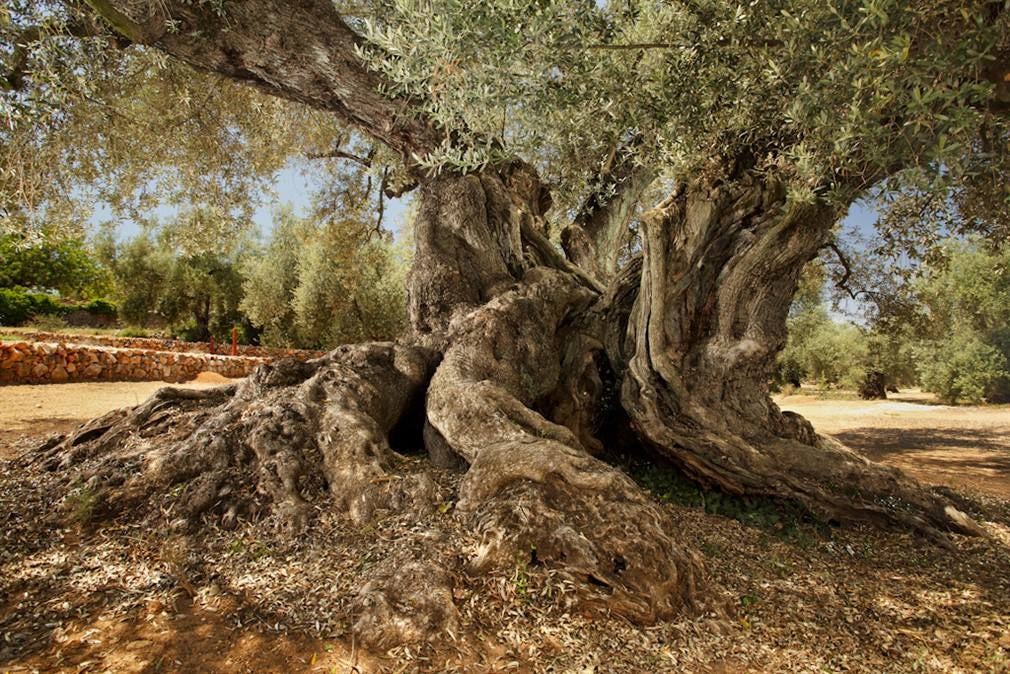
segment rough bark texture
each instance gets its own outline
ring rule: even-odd
[[[721,182],[699,180],[683,186],[643,219],[640,256],[618,267],[623,232],[651,175],[620,154],[601,179],[616,186],[612,198],[592,200],[564,235],[567,260],[547,239],[543,218],[551,200],[534,171],[520,161],[467,175],[415,176],[420,184],[415,257],[408,288],[412,334],[406,343],[341,347],[321,359],[265,365],[240,386],[199,393],[165,389],[143,405],[107,415],[40,449],[37,459],[66,474],[68,491],[84,488],[96,494],[105,513],[126,512],[151,499],[181,527],[234,523],[236,518],[269,516],[291,534],[310,525],[316,508],[336,508],[357,523],[391,512],[435,508],[435,488],[428,473],[399,473],[388,439],[395,426],[411,425],[407,436],[425,445],[434,464],[464,470],[454,514],[473,535],[454,550],[473,574],[506,570],[518,559],[547,566],[570,579],[580,603],[647,623],[699,606],[705,595],[700,562],[659,507],[619,470],[595,458],[614,440],[600,429],[628,419],[639,443],[673,460],[695,479],[722,490],[792,499],[831,520],[870,520],[910,527],[943,542],[946,532],[978,533],[975,523],[898,471],[868,462],[771,403],[765,382],[785,335],[785,318],[802,265],[827,241],[837,212],[823,205],[790,204],[775,179],[740,173]],[[409,165],[445,135],[407,111],[407,102],[382,95],[382,82],[356,59],[356,37],[326,0],[225,2],[219,16],[209,3],[88,0],[124,34],[193,64],[334,113],[400,153]],[[376,569],[361,593],[358,633],[381,646],[432,638],[439,630],[454,631],[456,615],[444,557],[428,549]],[[166,12],[181,27],[165,31]]]
[[[310,503],[326,495],[355,521],[367,521],[377,509],[402,507],[405,502],[423,504],[426,484],[386,479],[392,456],[386,436],[423,392],[437,356],[423,349],[378,343],[341,347],[322,358],[305,362],[289,359],[264,365],[240,385],[202,391],[165,388],[139,407],[114,411],[81,427],[76,433],[45,449],[38,458],[51,470],[69,470],[88,489],[102,497],[104,509],[118,513],[157,492],[178,489],[172,508],[181,528],[209,520],[228,525],[238,516],[270,516],[292,534],[302,531],[310,518]]]
[[[410,413],[421,401],[437,355],[428,350],[383,343],[342,347],[313,361],[284,360],[264,365],[241,384],[202,391],[166,388],[135,408],[115,411],[85,425],[67,437],[53,437],[30,458],[65,476],[68,516],[82,499],[92,504],[92,519],[127,517],[144,521],[148,527],[188,531],[209,526],[233,527],[238,519],[270,518],[282,536],[303,536],[318,511],[335,508],[354,523],[365,526],[391,514],[409,513],[419,519],[435,509],[443,498],[429,473],[399,470],[400,457],[389,446],[390,431],[411,419]],[[425,641],[457,627],[449,575],[453,560],[428,548],[388,559],[368,572],[355,600],[355,632],[362,641],[381,647]]]
[[[599,190],[590,195],[571,224],[561,231],[561,243],[569,259],[601,282],[609,281],[617,272],[620,256],[631,239],[630,224],[643,194],[656,177],[653,169],[636,164],[635,143],[617,150],[602,168],[598,177]]]
[[[579,605],[648,623],[708,605],[700,556],[682,539],[663,509],[617,468],[596,458],[613,436],[600,430],[619,421],[621,405],[642,443],[674,460],[698,480],[725,490],[795,499],[826,518],[871,519],[912,526],[939,540],[945,531],[976,532],[974,523],[896,470],[869,463],[833,441],[817,436],[803,418],[780,412],[768,397],[764,381],[784,337],[784,320],[800,268],[828,235],[832,214],[814,206],[785,206],[776,186],[746,181],[705,191],[685,188],[645,220],[642,257],[617,273],[607,293],[556,255],[541,233],[544,193],[529,167],[516,163],[474,175],[433,178],[421,188],[416,263],[410,275],[411,345],[375,344],[341,347],[321,359],[267,364],[238,386],[197,393],[166,388],[140,407],[111,413],[42,448],[36,459],[66,474],[68,492],[84,487],[96,496],[103,514],[138,512],[150,500],[180,528],[234,524],[237,518],[271,517],[283,532],[302,533],[320,508],[334,508],[358,524],[394,512],[432,512],[442,500],[428,472],[400,472],[388,438],[395,427],[428,449],[433,464],[465,470],[452,512],[468,535],[377,566],[360,592],[355,630],[361,639],[379,647],[431,639],[458,629],[449,570],[460,559],[467,573],[509,573],[519,559],[565,577]]]
[[[785,320],[801,268],[828,239],[837,213],[824,206],[787,203],[780,185],[747,177],[729,184],[684,186],[644,219],[642,283],[632,311],[624,351],[618,358],[628,362],[621,399],[639,434],[657,451],[671,458],[696,479],[729,492],[772,495],[796,500],[830,521],[870,520],[912,527],[941,541],[944,532],[979,533],[973,521],[897,470],[871,463],[834,441],[816,434],[805,418],[779,410],[768,395],[767,384],[776,355],[786,342]]]
[[[333,112],[371,138],[376,138],[402,155],[408,166],[435,147],[442,139],[433,126],[410,111],[407,102],[382,94],[383,80],[364,66],[354,50],[363,41],[343,20],[330,0],[292,0],[281,4],[271,0],[246,0],[221,4],[180,0],[88,0],[88,4],[133,41],[156,47],[194,67],[236,79],[275,95]]]
[[[521,283],[465,317],[454,329],[450,346],[431,383],[428,395],[428,420],[444,441],[471,465],[460,490],[459,512],[470,518],[483,543],[469,561],[476,570],[514,565],[516,553],[531,555],[540,563],[558,566],[580,584],[588,600],[639,622],[653,622],[696,604],[700,566],[696,556],[676,541],[669,521],[627,476],[591,456],[579,438],[593,438],[578,415],[566,415],[573,428],[558,424],[543,416],[556,410],[549,402],[571,398],[557,389],[571,390],[561,370],[568,352],[580,352],[592,341],[578,338],[588,326],[579,324],[579,317],[596,297],[567,274],[540,267],[530,270]],[[580,407],[592,405],[592,391],[581,386],[573,393],[586,399]]]

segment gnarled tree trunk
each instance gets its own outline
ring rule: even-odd
[[[833,521],[866,520],[905,524],[941,541],[945,532],[978,533],[976,524],[897,470],[869,462],[833,440],[816,434],[809,422],[794,413],[782,412],[770,399],[767,386],[776,356],[786,341],[785,321],[801,269],[829,239],[838,213],[825,205],[789,203],[777,181],[747,176],[731,183],[685,185],[644,218],[641,283],[617,359],[627,362],[620,400],[644,441],[700,481],[732,493],[773,495],[797,500],[812,511]]]
[[[466,175],[415,173],[419,183],[415,258],[408,285],[412,333],[399,344],[348,345],[307,363],[284,361],[264,366],[239,386],[198,394],[167,389],[137,408],[112,413],[42,447],[35,459],[65,473],[68,492],[82,484],[97,493],[106,512],[120,512],[151,500],[154,521],[168,513],[172,526],[230,525],[239,517],[270,515],[286,532],[304,531],[317,508],[335,508],[358,523],[390,511],[424,511],[436,507],[435,488],[428,474],[399,472],[389,433],[410,423],[436,464],[465,471],[453,510],[477,543],[459,541],[451,555],[438,548],[378,571],[363,587],[357,626],[362,639],[382,644],[427,639],[456,621],[446,568],[461,557],[472,574],[507,569],[518,558],[533,558],[569,578],[580,602],[647,623],[702,605],[706,595],[700,558],[679,535],[664,511],[618,469],[596,458],[608,440],[599,430],[616,422],[620,406],[642,444],[678,463],[691,477],[726,491],[788,497],[833,520],[871,520],[912,527],[940,541],[947,531],[977,533],[974,523],[898,471],[873,464],[815,432],[805,419],[779,410],[768,397],[766,378],[785,337],[785,318],[801,268],[827,240],[837,213],[824,205],[790,203],[775,179],[741,173],[731,181],[686,183],[642,220],[642,255],[621,269],[616,265],[626,223],[651,174],[613,166],[613,180],[630,191],[591,204],[564,236],[568,259],[549,243],[543,227],[550,196],[531,167],[517,161]],[[409,112],[405,101],[385,98],[379,79],[356,59],[355,37],[327,0],[299,0],[283,12],[264,0],[225,4],[222,17],[200,2],[103,2],[91,2],[129,36],[189,62],[336,114],[410,159],[431,150],[443,133]],[[163,31],[163,10],[182,27]],[[199,31],[202,23],[227,25],[227,30]],[[289,52],[296,43],[311,59]]]
[[[518,558],[531,557],[568,578],[582,603],[647,623],[703,606],[706,596],[700,556],[681,540],[665,512],[619,469],[594,457],[606,446],[600,428],[617,422],[612,390],[643,444],[677,462],[691,477],[726,491],[792,498],[824,516],[840,520],[867,519],[909,525],[939,540],[945,531],[976,532],[975,524],[896,470],[873,464],[814,432],[805,419],[779,410],[768,397],[765,380],[785,337],[785,318],[800,269],[828,237],[835,213],[821,206],[787,204],[778,186],[746,178],[733,185],[684,187],[644,218],[642,258],[616,275],[605,293],[590,275],[577,272],[548,245],[540,231],[546,194],[530,167],[515,163],[471,175],[443,175],[422,184],[409,292],[413,334],[402,344],[349,345],[308,363],[284,361],[264,366],[240,386],[197,394],[167,389],[136,409],[110,413],[39,454],[49,467],[66,471],[67,485],[84,484],[99,495],[106,512],[121,512],[152,496],[184,529],[212,521],[228,527],[236,518],[266,514],[292,535],[311,525],[313,508],[337,508],[358,524],[397,509],[429,513],[436,505],[434,482],[423,473],[399,474],[388,439],[393,428],[413,423],[408,437],[423,438],[433,464],[465,470],[453,512],[477,540],[456,550],[468,573],[509,572]],[[427,638],[455,621],[444,560],[433,552],[423,560],[407,560],[411,573],[382,572],[366,584],[357,625],[362,639],[381,645]]]

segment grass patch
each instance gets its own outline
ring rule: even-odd
[[[128,327],[113,333],[117,336],[129,338],[148,338],[152,336],[152,333],[147,329],[136,327]]]
[[[706,489],[686,476],[679,468],[659,456],[650,460],[640,458],[618,457],[615,463],[625,470],[636,482],[658,500],[703,510],[707,513],[732,518],[748,526],[767,531],[777,537],[805,548],[813,543],[816,537],[826,535],[828,530],[827,524],[818,520],[804,508],[790,501],[768,497],[742,496]]]
[[[80,525],[85,525],[89,523],[96,517],[102,504],[103,498],[103,492],[81,485],[66,497],[66,511],[69,519]]]

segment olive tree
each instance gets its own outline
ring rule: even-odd
[[[941,194],[961,184],[990,185],[1006,148],[1005,112],[1010,104],[1010,13],[1000,1],[809,0],[648,2],[396,0],[347,4],[325,0],[88,0],[82,5],[67,0],[65,16],[82,18],[88,49],[68,47],[56,60],[99,62],[111,49],[187,65],[333,120],[331,157],[367,165],[388,194],[412,188],[417,205],[414,257],[407,281],[410,334],[404,341],[340,347],[321,360],[265,365],[235,390],[161,394],[156,401],[94,424],[62,467],[109,483],[112,511],[176,484],[186,485],[177,510],[193,525],[218,518],[225,523],[262,506],[293,533],[310,526],[320,502],[364,523],[380,512],[431,508],[431,482],[421,473],[399,474],[387,437],[422,404],[416,430],[436,464],[465,468],[453,510],[481,544],[458,548],[471,573],[512,567],[518,555],[531,555],[570,579],[577,601],[645,623],[704,604],[700,557],[661,509],[619,469],[601,460],[614,427],[625,427],[633,451],[666,457],[703,484],[733,493],[790,498],[830,521],[868,521],[911,529],[935,539],[980,531],[969,518],[898,470],[869,462],[770,401],[767,385],[801,270],[832,238],[836,222],[852,201],[882,183]],[[409,561],[424,572],[376,577],[356,629],[364,640],[403,641],[452,625],[454,609],[440,545]],[[99,83],[115,89],[118,75],[109,67]],[[375,148],[363,154],[349,149],[349,138]],[[40,96],[69,84],[45,80]],[[54,98],[64,108],[76,106],[74,95]],[[8,99],[28,107],[24,92]]]
[[[382,238],[362,235],[361,221],[354,217],[322,223],[296,216],[289,207],[277,212],[270,237],[261,252],[245,259],[242,308],[254,324],[264,328],[264,342],[275,347],[323,348],[364,339],[396,339],[405,329],[406,306],[402,269],[395,256],[392,243]]]

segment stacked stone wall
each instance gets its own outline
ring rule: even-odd
[[[272,358],[244,356],[231,356],[131,348],[124,348],[60,342],[14,342],[0,344],[0,384],[60,383],[82,381],[156,381],[179,382],[191,380],[201,372],[213,372],[229,378],[240,378],[249,375],[254,368]]]
[[[112,335],[71,335],[33,330],[29,328],[1,327],[0,332],[15,335],[27,342],[43,342],[85,344],[132,349],[194,353],[210,353],[210,344],[203,342],[186,342],[169,339],[130,337],[123,337]],[[237,345],[238,355],[261,358],[274,358],[291,357],[307,359],[324,355],[323,351],[277,348],[247,345]],[[231,343],[216,345],[216,354],[221,355],[230,355]]]

